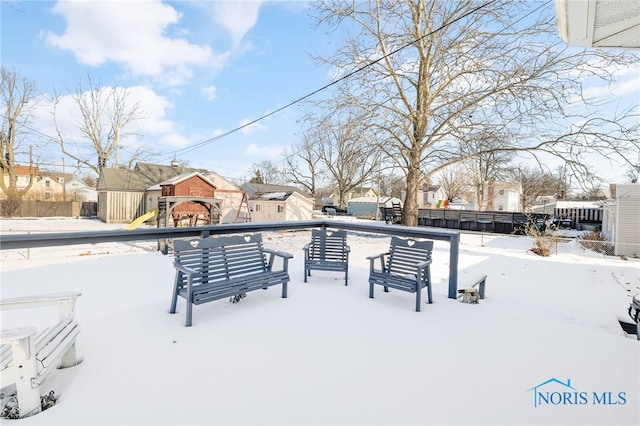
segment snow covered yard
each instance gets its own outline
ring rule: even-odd
[[[224,300],[194,307],[194,327],[184,328],[184,302],[180,299],[176,316],[168,314],[174,272],[171,257],[156,252],[154,243],[116,243],[0,252],[1,297],[74,290],[82,292],[75,315],[82,327],[76,347],[83,363],[73,368],[51,372],[42,389],[53,389],[60,399],[55,406],[33,417],[15,421],[20,425],[161,424],[569,424],[640,425],[640,343],[622,332],[616,318],[624,318],[632,295],[640,292],[640,260],[624,260],[586,251],[573,242],[563,243],[557,253],[545,259],[530,252],[533,243],[528,237],[464,234],[461,241],[459,287],[464,287],[487,274],[487,298],[474,306],[447,298],[448,244],[436,241],[432,269],[434,303],[415,313],[413,294],[377,289],[373,300],[368,298],[368,256],[388,250],[389,238],[350,233],[351,252],[349,286],[345,287],[340,273],[314,271],[307,284],[303,283],[302,248],[309,238],[309,231],[265,233],[265,246],[291,253],[289,297],[281,300],[279,288],[251,293],[237,305]],[[86,219],[0,220],[0,233],[116,229],[123,227]],[[2,327],[43,325],[52,313],[45,310],[26,313],[2,312]]]

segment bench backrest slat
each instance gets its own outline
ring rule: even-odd
[[[193,278],[195,283],[202,282],[210,282],[229,279],[252,273],[268,270],[268,262],[264,252],[261,234],[253,235],[198,239],[188,241],[178,240],[174,241],[174,253],[175,261],[180,264],[196,270],[200,273]]]
[[[433,241],[426,241],[408,240],[397,237],[392,237],[391,241],[390,252],[387,263],[387,270],[392,273],[399,274],[415,274],[416,271],[415,264],[426,261],[431,260],[431,256],[433,248]]]
[[[309,249],[309,258],[315,260],[341,261],[346,262],[347,258],[346,246],[347,232],[343,230],[339,231],[329,231],[323,232],[322,230],[312,229],[312,237]]]

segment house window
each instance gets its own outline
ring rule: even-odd
[[[261,206],[260,204],[256,204],[255,207],[255,211],[257,212],[261,211],[260,206]]]
[[[499,195],[504,195],[504,190],[502,189],[500,190],[499,191]]]
[[[499,205],[498,208],[499,211],[502,211],[503,209],[503,205]]]
[[[45,187],[49,188],[50,186],[50,182],[51,184],[50,180],[47,179],[45,182]]]
[[[278,213],[283,213],[284,211],[284,206],[280,205],[278,205],[277,210]]]

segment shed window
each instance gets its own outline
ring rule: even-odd
[[[278,205],[277,209],[278,213],[283,213],[284,211],[284,206],[280,205]]]

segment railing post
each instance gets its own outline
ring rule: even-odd
[[[456,233],[456,234],[449,236],[450,248],[450,254],[449,277],[449,292],[448,297],[452,299],[457,299],[458,266],[459,247],[460,239],[460,235]]]

